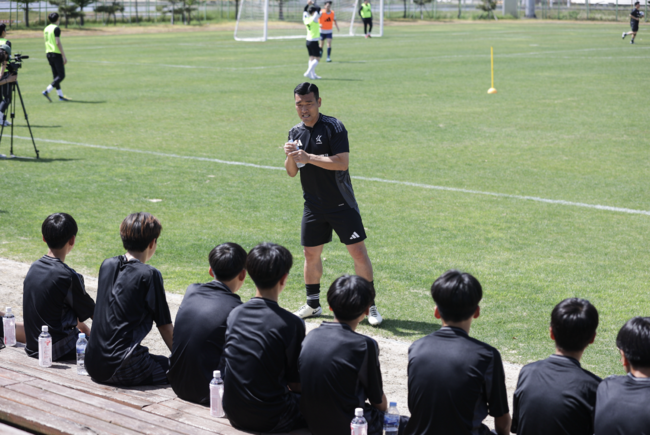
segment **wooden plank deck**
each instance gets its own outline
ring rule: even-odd
[[[38,361],[25,355],[23,345],[0,350],[0,434],[25,434],[25,431],[56,435],[71,434],[134,435],[138,434],[197,435],[212,434],[235,435],[252,435],[233,428],[227,419],[211,418],[208,408],[178,399],[170,386],[159,386],[124,388],[98,384],[87,376],[76,375],[76,365],[71,362],[57,362],[48,368],[38,367]],[[309,435],[309,431],[301,430],[284,435]]]

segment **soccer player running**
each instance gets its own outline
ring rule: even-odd
[[[359,10],[359,14],[362,19],[364,27],[364,33],[366,38],[371,37],[372,27],[372,15],[371,6],[368,0],[364,0]]]
[[[53,78],[53,82],[41,93],[52,103],[49,93],[52,89],[56,89],[59,97],[59,101],[70,101],[63,94],[60,84],[65,78],[65,69],[64,65],[68,63],[60,39],[61,31],[58,26],[59,18],[59,14],[55,12],[48,15],[48,19],[50,23],[44,30],[44,35],[47,58],[52,70]]]
[[[634,44],[634,41],[639,28],[639,23],[644,14],[640,10],[640,2],[636,1],[632,10],[630,14],[630,22],[631,32],[622,32],[622,39],[625,39],[626,36],[631,34],[632,36],[630,42],[632,44]]]
[[[321,102],[317,85],[305,82],[294,88],[295,107],[302,122],[291,129],[284,147],[286,156],[285,169],[290,177],[295,177],[299,172],[305,201],[301,229],[301,243],[305,254],[304,275],[308,302],[293,313],[302,318],[316,317],[322,314],[319,298],[320,282],[323,272],[321,256],[324,245],[332,240],[332,230],[336,231],[341,242],[345,244],[354,262],[355,273],[370,282],[374,289],[372,265],[364,242],[366,236],[359,209],[354,194],[348,169],[349,159],[349,145],[347,131],[339,120],[319,113]],[[373,300],[367,320],[373,327],[381,324],[382,318]]]
[[[303,21],[307,29],[306,45],[309,56],[308,68],[304,75],[304,76],[313,80],[322,78],[315,74],[315,69],[319,62],[321,57],[321,52],[319,44],[320,38],[320,26],[319,22],[320,12],[320,7],[316,5],[308,5],[307,10],[303,12]]]
[[[333,24],[336,25],[337,31],[341,31],[336,20],[334,11],[331,10],[332,1],[327,1],[325,4],[325,10],[321,13],[320,18],[320,24],[321,42],[320,40],[321,55],[325,40],[327,40],[327,62],[331,62],[331,51],[333,31]]]

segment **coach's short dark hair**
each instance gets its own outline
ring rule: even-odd
[[[373,286],[365,279],[359,276],[346,274],[336,279],[329,288],[327,295],[327,301],[335,316],[338,320],[348,321],[356,319],[364,313],[366,309],[372,305],[375,297],[375,292]]]
[[[209,263],[215,277],[218,281],[229,281],[237,276],[245,267],[247,253],[241,246],[235,243],[224,243],[213,248],[209,254]]]
[[[478,280],[470,274],[461,272],[457,270],[449,270],[436,279],[431,288],[431,294],[434,300],[442,318],[446,321],[458,322],[466,320],[473,316],[482,297],[482,287]]]
[[[618,348],[622,351],[633,368],[650,368],[650,317],[634,317],[626,322],[617,335],[616,344]]]
[[[552,311],[550,326],[555,338],[556,346],[560,349],[571,352],[581,351],[584,350],[593,338],[599,323],[599,317],[597,309],[587,300],[578,298],[568,298],[557,304]]]
[[[77,235],[78,227],[76,222],[72,216],[66,213],[55,213],[48,216],[44,221],[42,225],[42,236],[50,249],[62,249],[72,237]]]
[[[2,34],[2,32],[6,31],[6,27],[7,27],[5,23],[0,23],[0,34]]]
[[[133,213],[126,217],[121,224],[120,229],[120,233],[122,240],[124,249],[128,251],[142,252],[146,250],[150,243],[159,237],[162,230],[162,226],[159,220],[151,214],[144,212]]]
[[[48,20],[49,18],[50,23],[55,23],[59,18],[59,14],[55,12],[52,13],[48,15]]]
[[[634,6],[638,5],[641,3],[638,1],[637,0],[634,4]]]
[[[305,82],[298,85],[294,90],[294,95],[299,95],[303,96],[312,93],[314,93],[315,98],[318,102],[319,96],[319,90],[317,85],[307,82]]]
[[[292,266],[293,260],[292,255],[289,250],[280,245],[266,242],[258,245],[251,250],[246,259],[246,270],[258,289],[263,290],[269,290],[276,286],[280,280],[284,275],[288,274]]]

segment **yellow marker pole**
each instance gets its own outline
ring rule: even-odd
[[[494,87],[494,72],[493,53],[493,47],[491,47],[491,87],[488,91],[487,90],[488,94],[493,94],[497,93],[497,91]]]

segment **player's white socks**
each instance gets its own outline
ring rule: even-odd
[[[310,65],[308,71],[309,75],[311,75],[315,74],[315,69],[319,62],[317,59],[313,59],[310,63]]]
[[[61,89],[57,89],[57,95],[58,93],[59,97],[63,97],[64,96],[62,91]]]
[[[46,89],[46,92],[49,93],[54,89],[52,85],[48,85]]]

